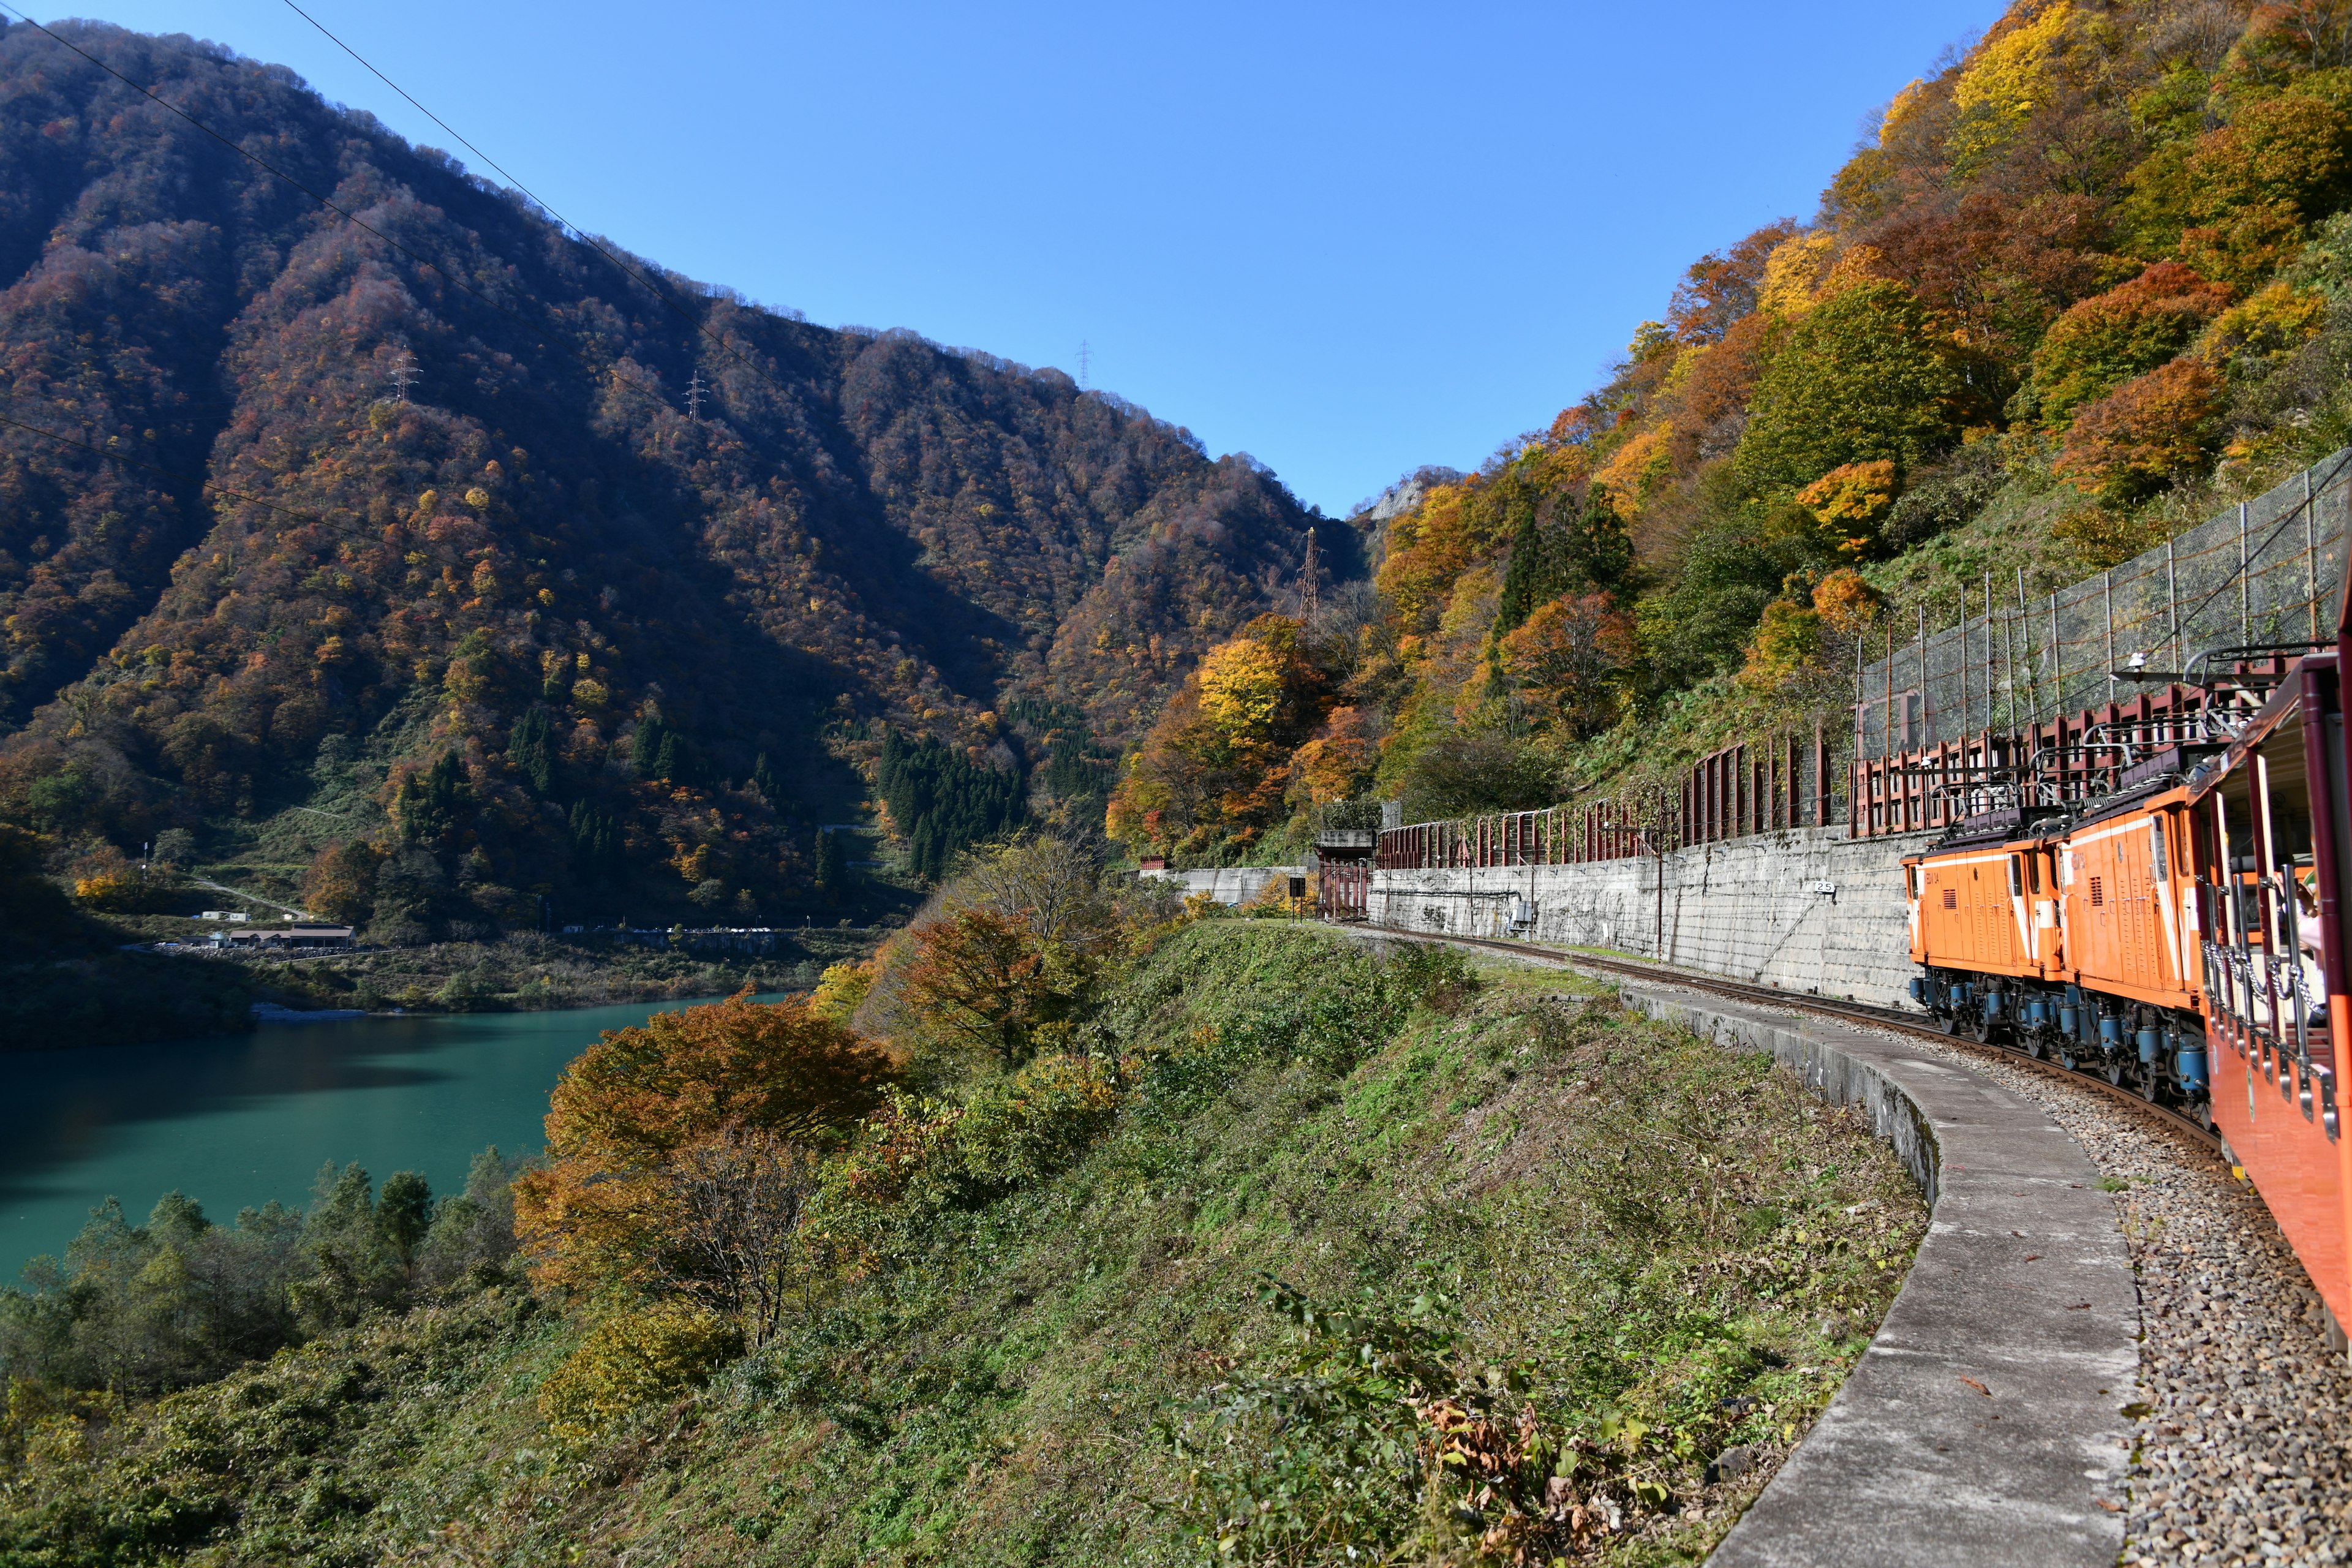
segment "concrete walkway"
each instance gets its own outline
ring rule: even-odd
[[[1817,1424],[1709,1561],[1721,1568],[1800,1568],[2074,1564],[2107,1568],[2120,1552],[2130,1424],[2120,1410],[2136,1397],[2139,1313],[2137,1283],[2114,1210],[2082,1151],[2032,1103],[1895,1037],[1654,984],[1633,984],[1624,988],[1627,1005],[1738,1048],[1768,1050],[1832,1102],[1862,1104],[1917,1175],[1934,1207],[1929,1231],[1880,1331]]]

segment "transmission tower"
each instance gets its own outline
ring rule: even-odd
[[[1078,379],[1082,391],[1089,387],[1090,365],[1090,346],[1087,341],[1082,338],[1081,350],[1079,357],[1080,370]]]
[[[707,389],[701,379],[698,369],[691,379],[688,392],[688,411],[689,420],[700,422],[699,409]]]
[[[420,374],[412,353],[404,348],[398,353],[390,374],[394,387],[393,402],[404,404],[408,402],[408,388]]]
[[[1315,530],[1311,526],[1307,531],[1307,546],[1301,574],[1300,596],[1302,610],[1302,622],[1312,622],[1318,614],[1318,568]]]

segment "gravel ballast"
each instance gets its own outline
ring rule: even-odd
[[[2081,1145],[2113,1193],[2138,1278],[2143,1329],[2137,1445],[2126,1521],[2125,1563],[2352,1563],[2352,1366],[2328,1346],[2320,1299],[2259,1197],[2208,1148],[2156,1118],[2011,1059],[1910,1037],[2034,1101]]]

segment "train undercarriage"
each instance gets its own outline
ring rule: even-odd
[[[2001,1047],[2131,1089],[2145,1100],[2174,1108],[2210,1127],[2210,1075],[2207,1042],[2201,1019],[2189,1013],[2101,994],[2073,984],[2059,985],[1930,967],[1912,983],[1912,994],[1944,1033]]]

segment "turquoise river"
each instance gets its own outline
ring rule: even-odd
[[[421,1171],[439,1194],[460,1189],[471,1155],[491,1143],[512,1154],[537,1152],[549,1094],[564,1066],[604,1030],[637,1023],[664,1005],[638,1003],[598,1008],[524,1014],[383,1016],[301,1025],[264,1025],[252,1036],[145,1046],[0,1054],[11,1131],[0,1143],[0,1283],[13,1283],[23,1263],[44,1252],[61,1256],[93,1206],[112,1194],[137,1223],[166,1190],[183,1190],[218,1222],[272,1199],[300,1205],[321,1163],[360,1162],[378,1182],[396,1169]]]

